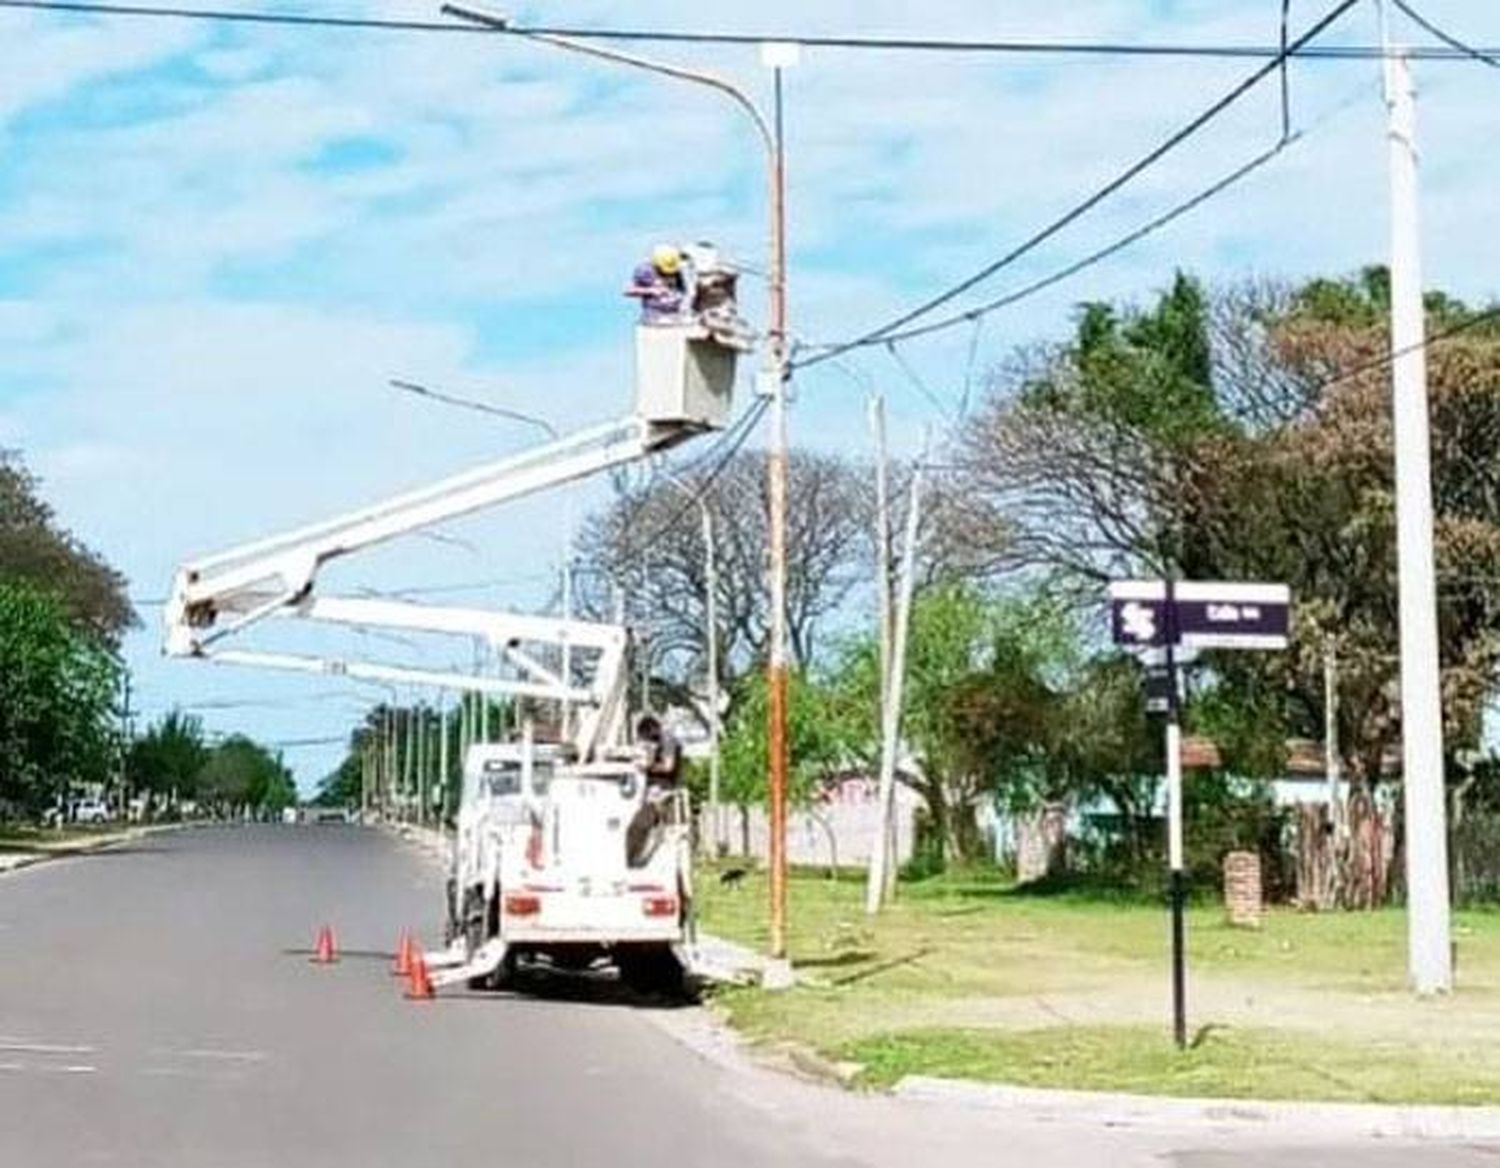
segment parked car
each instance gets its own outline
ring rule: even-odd
[[[98,799],[84,799],[75,804],[72,817],[75,822],[83,824],[91,824],[104,823],[110,819],[110,812],[106,803]]]

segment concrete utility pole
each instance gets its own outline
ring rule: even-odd
[[[124,672],[122,676],[122,704],[120,714],[119,796],[121,817],[128,821],[130,814],[130,785],[129,762],[130,749],[134,739],[134,712],[132,708],[132,682],[129,672]]]
[[[876,511],[877,598],[878,602],[881,703],[882,719],[888,698],[892,635],[893,637],[890,551],[891,529],[889,504],[888,457],[883,396],[873,395],[869,404],[870,420],[876,453],[875,469]]]
[[[912,472],[900,583],[900,594],[896,610],[882,722],[882,746],[878,798],[879,811],[876,838],[872,847],[866,894],[866,913],[872,915],[878,913],[887,885],[887,877],[894,867],[894,850],[890,845],[894,799],[896,756],[899,748],[906,651],[916,569],[921,484],[928,447],[925,442],[922,455]]]
[[[404,822],[411,822],[411,793],[413,786],[414,757],[413,742],[413,714],[411,708],[403,706],[402,719],[405,729],[398,744],[402,752],[402,809]]]
[[[873,850],[884,849],[889,838],[879,797],[879,777],[884,775],[884,728],[888,712],[893,628],[893,610],[891,588],[890,541],[891,537],[888,480],[888,460],[883,397],[877,394],[870,398],[869,413],[875,448],[876,525],[875,538],[877,560],[875,581],[877,586],[879,655],[879,724],[882,729],[882,753],[877,779],[876,837],[872,844],[869,879],[875,880]],[[886,890],[883,886],[878,896],[867,889],[867,906],[873,896],[877,905],[885,898]]]
[[[425,703],[419,702],[417,707],[418,729],[417,754],[417,821],[419,826],[426,826],[429,808],[428,804],[429,778],[431,748],[430,739],[430,726]]]
[[[715,854],[719,856],[727,854],[728,844],[721,788],[721,741],[717,606],[717,590],[718,586],[715,539],[712,512],[705,500],[700,499],[705,561],[705,616],[707,691],[709,711],[710,759],[710,818]]]
[[[768,772],[770,827],[770,955],[777,959],[786,957],[786,929],[787,687],[786,568],[787,431],[786,422],[787,340],[785,177],[783,70],[797,62],[800,47],[793,43],[768,43],[762,46],[762,62],[773,70],[774,126],[742,90],[721,77],[564,37],[511,30],[507,18],[445,3],[441,12],[459,19],[579,54],[714,89],[734,102],[753,122],[768,159],[770,239],[768,352],[762,391],[771,402],[767,463],[769,510],[769,578],[771,601],[768,677]]]
[[[446,824],[451,810],[451,776],[448,719],[448,703],[446,695],[441,695],[439,703],[439,761],[441,804],[441,822]]]
[[[721,799],[720,718],[720,697],[718,672],[716,547],[712,511],[703,490],[694,490],[674,476],[668,475],[664,479],[699,508],[704,559],[705,611],[704,625],[707,717],[710,750],[709,761],[708,830],[714,855],[724,855],[728,850]]]
[[[1392,220],[1391,261],[1391,334],[1398,560],[1404,811],[1408,915],[1409,980],[1417,993],[1425,996],[1451,991],[1452,972],[1441,701],[1434,561],[1429,419],[1418,203],[1415,91],[1406,55],[1388,50],[1385,68]]]
[[[891,559],[893,534],[890,507],[889,474],[890,470],[883,396],[879,402],[878,459],[877,487],[881,529],[879,554],[881,621],[881,721],[882,728],[890,700],[890,685],[895,627],[892,569]],[[893,816],[887,813],[884,834],[887,857],[885,875],[881,895],[883,904],[894,900],[896,890],[896,835]]]

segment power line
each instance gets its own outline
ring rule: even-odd
[[[1310,388],[1310,393],[1318,393],[1371,372],[1390,366],[1399,358],[1416,352],[1420,352],[1486,324],[1500,322],[1500,305],[1495,305],[1434,334],[1427,335],[1423,341],[1381,355],[1315,383]]]
[[[538,571],[533,573],[521,573],[500,577],[493,577],[465,582],[450,582],[425,586],[419,585],[377,589],[361,589],[365,594],[386,597],[417,597],[486,590],[524,584],[546,583],[554,581],[555,573]]]
[[[1404,0],[1393,0],[1394,6],[1417,25],[1452,49],[1466,57],[1500,70],[1500,54],[1493,50],[1487,51],[1474,48],[1438,26],[1419,12]]]
[[[1289,95],[1283,90],[1283,136],[1273,147],[1158,216],[1107,245],[1048,275],[969,310],[920,326],[890,334],[882,339],[890,343],[924,337],[971,321],[976,327],[975,337],[971,339],[969,362],[971,373],[978,327],[986,315],[1025,300],[1108,259],[1161,230],[1237,185],[1267,165],[1287,149],[1301,141],[1310,131],[1289,132]],[[1349,107],[1352,97],[1319,118],[1312,129],[1316,129]],[[799,367],[816,363],[823,358],[816,356],[800,363]],[[829,345],[828,350],[836,350],[839,346]]]
[[[647,536],[631,541],[619,554],[624,559],[630,559],[674,529],[707,495],[734,457],[745,444],[758,421],[770,404],[769,397],[762,397],[743,414],[740,420],[723,435],[713,450],[693,464],[693,470],[717,454],[713,467],[699,483],[690,496],[662,523],[656,526]]]
[[[514,421],[518,421],[545,429],[555,436],[556,431],[542,419],[518,411],[476,400],[442,392],[421,384],[399,379],[392,379],[387,383],[393,388],[440,403]]]
[[[229,10],[168,5],[102,3],[91,0],[0,0],[0,8],[123,18],[164,19],[331,30],[432,34],[554,36],[583,40],[624,41],[731,46],[753,46],[782,40],[814,48],[875,51],[1064,56],[1255,60],[1281,60],[1283,50],[1273,45],[1206,43],[1146,43],[1028,39],[982,39],[805,35],[784,31],[733,33],[723,31],[540,26],[516,24],[504,29],[428,20],[328,16],[261,10]],[[1344,45],[1294,49],[1288,56],[1331,61],[1378,60],[1387,55],[1380,46]],[[1457,49],[1430,47],[1408,51],[1415,60],[1454,61],[1470,55]]]
[[[1311,384],[1306,391],[1309,396],[1320,394],[1329,389],[1367,374],[1390,366],[1399,358],[1415,352],[1425,351],[1486,324],[1500,324],[1500,304],[1478,312],[1443,330],[1427,335],[1423,341],[1383,354]],[[925,462],[923,468],[933,470],[966,471],[993,469],[981,463],[953,462]]]
[[[289,739],[266,742],[261,744],[269,748],[280,749],[288,749],[307,748],[334,745],[345,745],[349,742],[347,735],[333,737]]]
[[[897,347],[895,338],[888,338],[885,348],[890,357],[914,388],[947,420],[953,421],[953,410],[916,371]]]
[[[950,329],[967,322],[977,322],[988,315],[1030,298],[1099,264],[1161,230],[1247,179],[1305,136],[1296,133],[1155,218],[1086,256],[1047,275],[966,311],[878,338],[882,343],[907,341]],[[846,349],[836,345],[795,364],[794,368],[804,368],[816,364]]]
[[[1026,256],[1104,202],[1197,133],[1278,70],[1294,51],[1318,36],[1360,1],[1341,0],[1334,8],[1272,60],[1262,66],[1136,162],[1059,217],[996,260],[914,308],[904,312],[885,324],[831,350],[835,354],[881,342],[913,322],[951,302]]]

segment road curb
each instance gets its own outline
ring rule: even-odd
[[[910,1075],[896,1084],[891,1093],[899,1098],[1013,1112],[1040,1119],[1082,1121],[1105,1127],[1146,1126],[1197,1126],[1232,1127],[1331,1137],[1352,1137],[1435,1140],[1500,1140],[1500,1107],[1482,1107],[1311,1103],[1226,1099],[1195,1099],[1028,1088]]]
[[[129,829],[123,833],[92,840],[83,840],[56,848],[0,855],[0,877],[40,864],[127,845],[152,835],[181,829],[192,824],[161,824]]]

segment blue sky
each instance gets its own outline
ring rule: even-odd
[[[82,19],[0,10],[0,446],[21,449],[66,522],[127,572],[137,598],[161,597],[179,560],[335,512],[535,441],[526,427],[433,408],[383,388],[399,375],[541,414],[563,428],[611,419],[629,408],[630,316],[618,290],[638,254],[658,238],[713,238],[758,266],[765,252],[760,159],[742,116],[708,94],[513,41]],[[944,58],[810,51],[788,76],[793,328],[807,339],[840,338],[977,268],[1139,155],[1248,71],[1243,63]],[[1078,300],[1148,295],[1182,265],[1218,279],[1349,271],[1383,256],[1386,233],[1383,121],[1374,64],[1300,64],[1294,72],[1294,111],[1308,138],[1235,192],[1089,274],[988,321],[979,339],[979,366],[1064,329]],[[1276,30],[1275,0],[932,1],[915,18],[900,0],[768,0],[756,5],[674,0],[555,2],[514,11],[548,22],[1029,37],[1270,41]],[[1475,64],[1421,67],[1427,280],[1476,299],[1497,293],[1500,235],[1492,230],[1500,75]],[[558,500],[548,498],[451,527],[468,546],[413,538],[339,567],[324,578],[339,588],[500,581],[455,599],[529,608],[547,600],[558,558]],[[142,607],[146,627],[127,643],[143,711],[237,701],[264,703],[238,710],[204,709],[207,724],[290,740],[342,733],[367,695],[331,683],[161,661],[156,608]],[[985,291],[995,295],[1091,250],[1260,152],[1278,133],[1274,86],[1267,86],[1162,166]],[[880,351],[808,373],[797,387],[793,440],[862,452],[864,388],[885,389],[901,447],[912,449],[934,409]],[[939,395],[956,398],[972,336],[965,329],[905,350]],[[1479,42],[1500,43],[1500,7],[1482,0],[1424,0],[1430,17]],[[768,81],[753,49],[696,47],[664,56],[717,69],[764,95]],[[347,1],[337,12],[431,19],[427,0]],[[1371,40],[1372,2],[1350,15],[1330,40]],[[307,785],[337,756],[328,748],[290,754]],[[1305,24],[1328,6],[1300,0],[1292,11]],[[600,492],[583,486],[571,502],[582,513]]]

